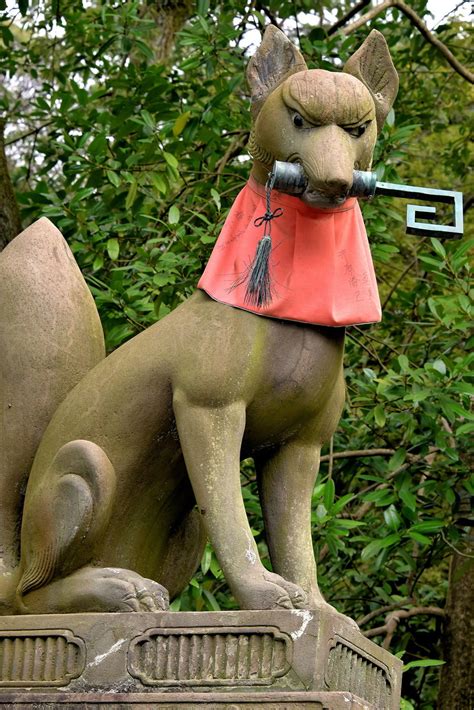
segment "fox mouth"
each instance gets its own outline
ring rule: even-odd
[[[328,195],[320,191],[311,189],[306,189],[304,193],[301,196],[302,201],[309,205],[310,207],[323,208],[327,209],[340,206],[344,204],[348,197],[347,193],[343,195],[333,196]]]
[[[311,207],[328,209],[340,206],[348,199],[350,187],[344,191],[334,191],[329,191],[312,187],[308,180],[306,188],[303,193],[299,195],[300,199]],[[286,162],[289,163],[298,164],[304,171],[304,164],[299,155],[296,153],[288,156]]]

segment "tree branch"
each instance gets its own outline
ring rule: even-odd
[[[341,18],[329,28],[327,32],[328,36],[336,33],[338,29],[344,26],[346,23],[367,6],[369,5],[371,0],[362,0],[358,3],[351,9]]]
[[[49,120],[41,125],[5,142],[6,147],[7,146],[11,145],[28,137],[32,135],[37,136],[40,131],[44,128],[50,125],[55,121]]]
[[[218,185],[220,177],[229,161],[233,159],[235,156],[240,155],[243,149],[248,141],[248,137],[249,133],[246,132],[235,139],[229,146],[227,150],[223,156],[216,164],[217,183]]]
[[[441,532],[441,536],[443,540],[456,554],[457,555],[473,560],[474,559],[474,555],[468,554],[463,552],[456,547],[450,542],[447,540],[443,532]]]
[[[436,36],[432,34],[425,24],[415,11],[402,0],[386,0],[382,4],[378,5],[367,12],[363,16],[346,27],[343,31],[345,35],[350,34],[369,22],[380,14],[391,8],[397,9],[404,14],[428,42],[434,46],[444,57],[453,69],[469,82],[474,84],[474,74],[458,61],[444,43],[439,40]]]
[[[262,12],[268,19],[270,23],[280,29],[280,25],[277,19],[273,14],[269,8],[260,1],[262,0],[257,0],[255,3],[255,8],[258,12]]]
[[[378,456],[390,456],[394,454],[396,450],[385,448],[378,449],[370,449],[354,450],[338,452],[333,453],[332,456],[333,459],[357,458],[367,457]],[[330,454],[321,456],[320,462],[326,462],[330,460]]]
[[[359,627],[364,625],[373,619],[383,614],[394,610],[413,602],[412,598],[407,598],[407,599],[396,602],[379,608],[370,612],[356,621]]]
[[[384,372],[388,374],[388,370],[386,366],[382,362],[378,356],[376,352],[373,351],[367,346],[358,339],[350,332],[346,330],[346,336],[351,339],[355,342],[364,350],[369,354],[371,358],[377,362],[379,366]]]
[[[384,310],[391,298],[393,294],[396,290],[401,282],[408,273],[417,262],[418,258],[419,257],[415,257],[408,265],[392,286],[382,305],[382,310]]]
[[[466,195],[464,198],[463,212],[465,215],[470,208],[471,208],[474,203],[474,194],[469,194],[471,195]]]
[[[438,607],[429,606],[425,607],[420,606],[407,610],[399,609],[388,614],[385,620],[385,624],[381,626],[370,629],[363,633],[367,638],[371,638],[377,636],[385,634],[385,638],[383,642],[383,648],[388,649],[395,633],[399,622],[403,619],[410,618],[417,615],[431,615],[445,617],[445,611]]]
[[[436,27],[443,23],[446,18],[450,15],[456,12],[461,7],[466,4],[466,0],[461,0],[457,5],[448,12],[437,22]]]

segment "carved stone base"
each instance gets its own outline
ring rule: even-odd
[[[81,708],[89,710],[123,710],[127,708],[134,710],[148,710],[152,707],[158,707],[162,710],[205,710],[209,708],[220,710],[271,710],[275,708],[293,710],[372,710],[376,707],[348,693],[338,692],[331,693],[301,692],[297,691],[289,693],[273,691],[258,694],[223,692],[180,694],[175,693],[107,694],[93,693],[69,694],[63,693],[59,694],[31,693],[0,695],[0,705],[4,704],[12,708],[22,710],[29,708],[56,708],[63,705],[74,710]]]
[[[125,707],[202,708],[206,703],[209,707],[250,709],[261,707],[313,708],[323,710],[399,710],[402,662],[365,638],[343,617],[324,611],[293,611],[180,612],[9,616],[0,617],[0,703],[19,708],[69,706],[76,708]]]

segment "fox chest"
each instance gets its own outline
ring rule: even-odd
[[[255,394],[247,409],[247,427],[249,436],[266,437],[280,436],[284,433],[305,425],[305,422],[320,418],[330,405],[336,390],[341,391],[344,335],[343,329],[321,329],[294,325],[284,326],[274,332],[267,345],[264,361],[260,370],[260,380],[255,389]]]

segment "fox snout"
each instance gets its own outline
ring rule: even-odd
[[[334,178],[326,181],[323,186],[322,192],[331,198],[335,199],[346,198],[351,186],[349,180],[342,178]]]
[[[310,138],[299,155],[299,160],[308,181],[307,188],[301,197],[304,201],[313,206],[329,206],[341,204],[347,197],[352,186],[353,173],[362,163],[369,168],[372,151],[372,145],[366,141],[367,160],[362,152],[348,140],[344,130],[337,126],[327,126],[314,129]]]
[[[341,178],[315,183],[309,182],[305,191],[301,196],[302,200],[311,206],[316,207],[326,207],[337,206],[341,204],[347,199],[352,184],[347,180]]]
[[[349,181],[343,178],[329,179],[320,186],[311,187],[311,182],[309,190],[303,195],[303,200],[310,201],[312,195],[320,195],[331,202],[337,203],[345,201],[348,195],[351,185]]]

